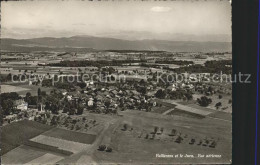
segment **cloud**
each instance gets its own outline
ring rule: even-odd
[[[79,26],[77,25],[81,26],[85,26],[87,24],[83,23],[75,23],[71,25]]]
[[[156,7],[152,7],[150,10],[154,12],[167,12],[171,10],[173,8],[168,7],[154,6]]]

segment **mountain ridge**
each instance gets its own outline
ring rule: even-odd
[[[16,47],[22,47],[27,48],[33,45],[40,47],[62,48],[78,48],[76,47],[85,48],[89,48],[99,50],[107,50],[111,49],[118,50],[133,50],[170,51],[199,51],[203,52],[214,51],[231,51],[231,42],[219,42],[209,41],[205,42],[195,41],[178,41],[158,40],[154,39],[134,40],[128,40],[112,38],[102,37],[97,37],[85,35],[76,35],[78,36],[64,37],[57,38],[55,37],[46,37],[26,39],[22,39],[2,38],[1,41],[1,49],[7,50]]]

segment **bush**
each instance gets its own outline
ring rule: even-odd
[[[203,97],[197,99],[197,101],[199,104],[201,106],[205,107],[209,105],[212,101],[211,99],[205,96],[201,96]]]
[[[166,94],[166,92],[164,90],[160,89],[155,93],[155,97],[162,99],[165,98]]]
[[[164,129],[163,127],[159,130],[163,133]]]
[[[111,147],[107,147],[106,152],[112,152],[112,148]]]
[[[221,105],[222,107],[222,103],[221,102],[217,102],[219,103],[216,103],[215,107],[218,109]]]
[[[106,145],[100,145],[98,150],[103,151],[106,149]]]
[[[230,98],[228,102],[230,105],[232,102],[232,100]]]
[[[170,136],[172,136],[176,135],[176,132],[178,132],[174,129],[172,129]]]
[[[78,125],[76,125],[76,130],[80,130],[82,128]]]
[[[123,127],[123,128],[126,132],[128,125],[126,124],[124,124]]]
[[[158,129],[158,127],[156,125],[154,128],[154,133],[157,133]]]

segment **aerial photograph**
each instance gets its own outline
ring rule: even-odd
[[[1,164],[47,165],[54,164],[141,164],[232,164],[232,81],[232,65],[231,2],[226,0],[218,1],[191,0],[181,1],[133,1],[129,0],[85,1],[70,0],[66,1],[34,1],[1,1],[1,65],[0,69],[1,133]]]

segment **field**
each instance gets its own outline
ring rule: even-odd
[[[62,159],[63,159],[63,157],[52,154],[47,153],[29,162],[26,163],[29,164],[54,164],[58,161]]]
[[[97,163],[138,163],[142,164],[159,163],[169,163],[169,162],[190,164],[195,163],[230,163],[231,157],[232,142],[231,129],[231,123],[226,121],[222,121],[212,118],[207,117],[203,118],[198,118],[182,115],[158,115],[158,113],[139,111],[128,110],[120,112],[120,117],[114,116],[107,116],[96,114],[84,114],[95,118],[97,121],[101,120],[107,123],[104,127],[104,129],[97,137],[97,138],[90,148],[75,154],[58,162],[59,164],[74,163],[82,164],[86,162]],[[156,154],[170,154],[174,155],[179,154],[186,154],[193,155],[193,158],[188,157],[180,158],[156,158]],[[198,143],[206,139],[217,142],[216,148],[209,147],[209,143],[205,146]],[[113,151],[112,152],[98,151],[97,148],[101,144],[112,147]],[[216,156],[220,155],[221,157],[198,158],[198,154],[212,154]],[[169,136],[173,128],[177,131],[177,135],[173,136]],[[184,139],[179,143],[174,142],[179,135]],[[160,131],[153,136],[154,127],[158,127],[158,130],[164,129]],[[188,144],[193,137],[195,140],[195,144]],[[127,130],[122,129],[125,123],[127,126]]]
[[[65,140],[77,142],[87,144],[91,144],[95,141],[96,135],[89,134],[73,131],[71,131],[63,129],[58,128],[54,128],[42,134],[43,135],[55,138],[57,138]]]
[[[228,121],[232,121],[232,113],[225,111],[224,111],[220,109],[221,110],[212,109],[208,107],[204,107],[200,106],[197,104],[196,105],[196,101],[192,101],[184,102],[186,101],[182,101],[177,103],[184,105],[188,107],[195,108],[208,112],[211,112],[207,115],[205,116],[210,117],[217,119],[225,120]],[[179,111],[176,115],[178,114],[180,115],[183,113]],[[171,112],[174,113],[176,112]]]
[[[175,109],[167,114],[167,115],[171,115],[182,116],[193,118],[199,118],[199,119],[203,118],[203,116],[192,113],[187,112],[179,109],[177,108]]]
[[[15,122],[11,124],[4,126],[1,129],[1,155],[2,155],[15,148],[23,144],[28,140],[52,128],[50,126],[38,123],[33,121],[23,120],[24,121]]]
[[[27,91],[31,89],[21,87],[19,86],[5,85],[1,85],[1,93],[18,92],[17,93],[24,91]]]
[[[49,146],[57,147],[58,149],[75,153],[82,151],[85,149],[86,149],[95,141],[96,135],[89,134],[73,131],[58,128],[54,128],[42,134],[31,139],[29,140],[31,141]]]
[[[213,113],[208,116],[211,117],[222,119],[227,120],[231,122],[232,120],[232,114],[224,112],[219,111],[214,113]]]
[[[34,96],[38,95],[37,94],[38,88],[41,88],[41,91],[45,91],[48,95],[53,88],[51,87],[44,87],[32,85],[29,85],[27,81],[26,83],[13,83],[2,85],[1,86],[1,91],[2,93],[11,92],[16,92],[20,95],[26,95],[27,92],[29,92]]]
[[[21,164],[26,163],[39,157],[45,154],[44,153],[44,152],[40,150],[35,150],[34,148],[27,146],[22,145],[22,146],[16,148],[12,150],[6,154],[2,156],[2,160],[4,164]]]
[[[43,164],[44,163],[53,164],[58,161],[64,158],[64,156],[59,154],[47,151],[32,147],[24,145],[21,146],[14,149],[2,156],[2,163],[5,164],[26,164],[39,163]]]
[[[170,109],[171,109],[171,107],[163,106],[161,107],[152,107],[152,112],[162,114]]]
[[[57,128],[53,128],[47,125],[43,125],[39,123],[30,121],[24,121],[13,123],[9,125],[3,127],[2,132],[2,144],[3,148],[2,151],[4,154],[2,159],[4,164],[15,164],[19,163],[28,164],[38,163],[49,164],[53,164],[63,159],[69,155],[74,153],[78,153],[82,151],[87,150],[96,139],[96,135],[89,134]],[[19,131],[13,131],[17,129]],[[71,154],[65,154],[70,153]]]
[[[111,125],[108,129],[109,130],[105,139],[100,143],[113,147],[113,152],[111,153],[95,151],[93,157],[98,163],[110,163],[114,162],[121,163],[164,163],[169,163],[169,159],[172,159],[172,162],[177,163],[199,163],[203,160],[204,163],[211,163],[224,162],[229,163],[231,158],[231,125],[229,122],[225,122],[208,118],[201,119],[182,116],[173,116],[163,115],[159,116],[155,113],[135,111],[124,111],[122,113],[123,117],[119,123]],[[155,154],[187,154],[194,155],[194,158],[177,158],[179,159],[169,158],[156,158]],[[217,141],[217,145],[214,149],[208,146],[198,145],[199,141],[204,139],[211,139]],[[172,129],[176,129],[177,131],[184,139],[181,143],[175,143],[177,136],[169,136]],[[221,155],[221,158],[209,158],[201,159],[196,156],[199,154],[208,154]],[[156,125],[159,129],[164,128],[163,133],[157,134],[152,139],[152,133]],[[123,126],[125,123],[129,126],[126,131],[122,130]],[[193,138],[195,139],[196,143],[192,145],[188,143]],[[146,139],[147,133],[149,137]]]
[[[88,145],[83,143],[80,143],[72,141],[64,140],[65,139],[56,138],[48,136],[43,135],[39,135],[39,136],[32,138],[31,141],[42,144],[50,146],[58,147],[58,149],[59,149],[72,152],[74,153],[79,152],[83,150],[88,147]]]

